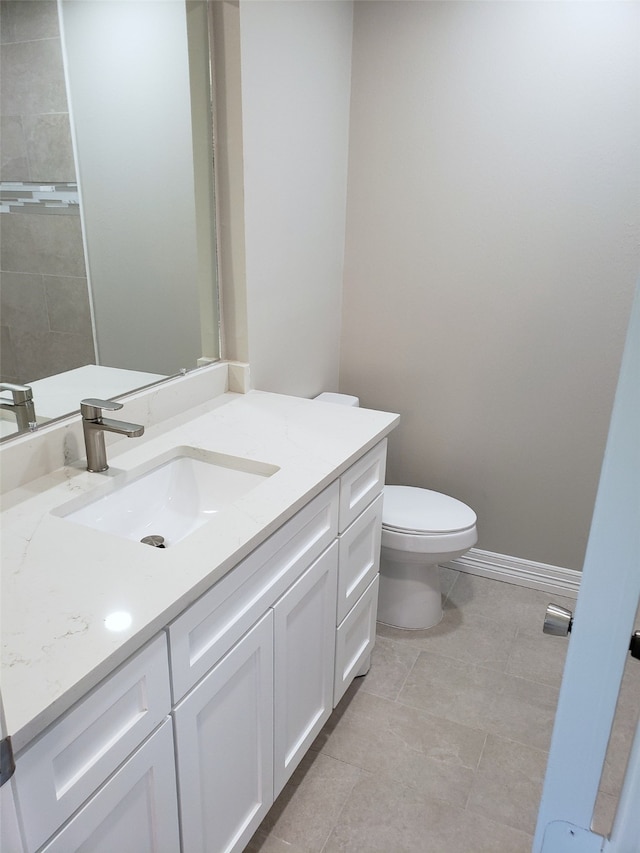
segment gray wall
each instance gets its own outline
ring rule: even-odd
[[[28,213],[25,208],[16,208],[17,212],[1,213],[1,251],[2,381],[28,382],[95,361],[79,210],[78,206],[49,212]],[[72,148],[57,11],[55,0],[32,2],[1,0],[0,11],[2,25],[1,126],[2,157],[1,180],[9,182],[74,183],[76,179]]]
[[[388,481],[435,488],[466,501],[479,513],[480,549],[581,569],[639,259],[640,179],[640,69],[638,3],[359,2],[355,4],[347,226],[340,390],[360,395],[364,405],[401,412],[403,421],[390,440]]]

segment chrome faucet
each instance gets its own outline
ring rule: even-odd
[[[144,432],[144,426],[102,417],[102,410],[115,411],[123,408],[123,404],[118,402],[89,398],[81,401],[81,411],[87,461],[87,470],[91,472],[102,472],[108,469],[104,436],[104,432],[111,432],[130,437],[140,437]]]
[[[0,383],[0,391],[7,391],[11,392],[12,398],[11,402],[5,398],[0,398],[0,409],[7,410],[13,413],[16,418],[18,431],[23,431],[34,430],[36,427],[36,416],[32,390],[30,386],[7,383]]]

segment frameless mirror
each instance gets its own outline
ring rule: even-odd
[[[213,190],[212,122],[208,8],[206,0],[2,0],[2,229],[1,382],[32,386],[38,423],[77,411],[82,396],[114,397],[219,357]],[[10,393],[0,391],[2,436],[15,434],[16,424]]]

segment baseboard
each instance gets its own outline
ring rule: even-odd
[[[574,569],[569,569],[473,548],[464,555],[444,565],[453,569],[554,594],[576,599],[580,583],[581,572]]]

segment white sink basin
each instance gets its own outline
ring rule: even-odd
[[[151,536],[162,536],[164,548],[175,544],[206,523],[220,510],[247,494],[279,469],[275,466],[241,458],[184,447],[179,447],[139,469],[116,476],[103,486],[54,510],[53,514],[69,521],[135,541]]]

